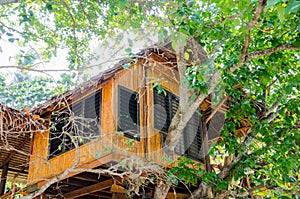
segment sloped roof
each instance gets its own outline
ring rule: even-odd
[[[88,81],[81,84],[77,87],[62,94],[57,95],[35,108],[29,112],[29,109],[23,110],[19,110],[5,106],[6,105],[0,103],[0,171],[6,163],[9,163],[8,179],[21,182],[26,183],[28,170],[28,166],[30,155],[30,140],[35,129],[41,130],[45,128],[39,120],[39,115],[50,112],[57,106],[60,106],[60,102],[67,102],[75,95],[80,95],[84,92],[106,81],[114,76],[116,72],[124,70],[124,64],[131,63],[133,59],[123,59],[112,67],[104,71],[93,77]],[[151,48],[145,49],[134,55],[132,58],[144,58],[152,53],[155,53],[167,60],[174,63],[176,58],[173,52],[166,49],[162,50],[161,46],[156,48]]]
[[[165,59],[169,62],[176,65],[176,57],[174,52],[165,47],[158,47],[154,48],[147,48],[132,56],[132,59],[124,59],[120,61],[111,68],[108,69],[101,72],[87,81],[79,85],[73,89],[61,94],[54,96],[50,99],[33,110],[32,111],[33,114],[42,115],[51,111],[58,107],[51,107],[51,105],[55,104],[59,107],[61,103],[65,104],[71,100],[71,97],[82,94],[86,91],[96,87],[100,84],[106,81],[114,76],[117,72],[125,69],[124,65],[133,62],[132,60],[135,58],[145,58],[149,56],[149,55],[153,53],[158,55]],[[170,45],[167,46],[170,47]]]
[[[2,171],[3,166],[8,163],[9,165],[8,170],[8,179],[19,182],[23,182],[26,183],[27,178],[28,166],[28,162],[30,151],[30,128],[34,126],[35,122],[32,121],[29,112],[21,111],[8,107],[0,103],[0,164],[0,168]]]

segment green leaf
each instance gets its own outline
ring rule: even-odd
[[[172,41],[171,44],[171,45],[175,52],[177,49],[177,42],[176,41]]]
[[[285,196],[280,196],[279,199],[291,199],[291,197]]]
[[[52,11],[53,7],[52,6],[53,2],[51,1],[50,1],[46,3],[46,8],[48,11]]]
[[[278,16],[281,23],[283,23],[285,19],[285,9],[280,3],[277,7]]]
[[[268,9],[273,6],[282,1],[280,0],[268,0],[267,3],[266,9]]]
[[[12,43],[15,41],[15,38],[9,38],[8,41]]]
[[[293,42],[293,45],[299,48],[300,48],[300,36],[299,36],[295,39],[297,40]],[[299,25],[300,27],[300,24]]]
[[[297,12],[300,7],[300,1],[296,0],[293,0],[289,1],[289,2],[285,9],[285,14],[296,13],[297,13]]]
[[[185,52],[184,54],[184,58],[187,60],[189,60],[189,53]]]

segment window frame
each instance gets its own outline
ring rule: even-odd
[[[75,137],[77,144],[81,146],[92,141],[101,135],[102,105],[102,88],[94,92],[69,105],[69,107],[65,107],[51,115],[50,120],[49,138],[48,147],[48,160],[63,154],[68,151],[70,151],[75,148],[74,144],[71,140],[70,134]],[[52,130],[52,129],[57,127],[57,123],[52,126],[52,121],[51,121],[53,116],[57,116],[53,119],[58,120],[64,120],[64,126],[58,128],[71,128],[70,131],[65,131],[69,134],[63,133],[62,129],[61,131],[57,131],[56,129]],[[86,102],[93,97],[93,102],[94,102],[92,110],[94,109],[96,118],[91,118],[85,117],[86,113],[88,115],[92,114],[90,112],[86,112],[86,106],[90,103]],[[95,120],[96,128],[86,132],[83,130],[88,127],[89,127],[90,119]],[[74,113],[73,108],[79,104],[82,104],[78,106],[80,110],[78,115]],[[91,139],[83,136],[86,133],[92,135]],[[56,148],[52,148],[53,145],[57,145],[57,147],[61,146],[61,149]],[[65,124],[73,121],[74,118],[74,123],[70,124]],[[78,132],[73,132],[74,128],[76,128]],[[76,120],[77,116],[81,117]],[[66,126],[67,125],[72,125],[72,127]],[[79,122],[81,125],[75,124]],[[79,140],[82,139],[83,141]],[[82,116],[79,115],[82,114]],[[87,125],[87,127],[84,126]]]
[[[140,110],[140,93],[136,91],[130,89],[121,85],[118,85],[118,89],[117,110],[117,131],[122,133],[123,136],[133,140],[140,141],[141,134],[140,129],[140,115],[141,117]],[[136,107],[136,129],[125,129],[125,130],[120,127],[121,126],[120,121],[121,123],[120,114],[122,112],[121,107],[121,91],[126,92],[132,95],[135,95]],[[129,112],[125,114],[128,114],[131,118],[131,113]],[[132,133],[129,131],[134,131],[137,133]],[[129,100],[130,102],[131,98],[131,96]]]
[[[204,161],[203,148],[203,130],[201,122],[202,122],[203,118],[199,116],[199,122],[198,127],[196,133],[196,135],[191,143],[187,143],[190,141],[188,141],[186,136],[182,137],[184,153],[180,153],[180,151],[176,150],[176,148],[180,143],[176,146],[174,152],[179,155],[186,155],[187,157],[197,161],[203,162]],[[161,134],[161,143],[164,148],[165,139],[168,134],[167,129],[168,129],[171,123],[172,119],[176,113],[177,109],[174,112],[173,107],[173,99],[177,100],[178,104],[177,107],[179,106],[179,102],[180,98],[171,92],[165,89],[164,88],[164,92],[159,94],[158,94],[158,90],[155,88],[153,88],[153,100],[154,106],[157,101],[155,98],[158,95],[164,95],[163,93],[166,92],[165,98],[167,98],[164,102],[168,101],[167,105],[165,102],[165,107],[166,105],[168,109],[165,108],[168,117],[171,119],[168,121],[169,118],[167,118],[165,124],[162,129],[158,129],[156,123],[156,114],[160,114],[156,112],[155,105],[154,108],[153,120],[154,124],[154,129],[158,130]],[[198,158],[190,155],[190,148],[195,139],[198,139],[199,134],[201,135],[200,138],[201,140],[200,145],[198,142],[198,153],[203,155]],[[167,124],[168,128],[164,128]],[[194,116],[192,116],[191,120],[192,120]],[[186,145],[190,145],[187,148]],[[195,112],[194,114],[199,114]],[[184,131],[186,130],[185,128]]]

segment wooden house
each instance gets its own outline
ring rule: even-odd
[[[177,109],[179,100],[179,78],[175,54],[168,50],[154,49],[147,49],[136,55],[130,60],[123,60],[115,66],[103,72],[77,87],[76,89],[54,97],[33,111],[33,114],[38,115],[43,119],[48,131],[37,132],[33,135],[28,175],[28,193],[43,189],[44,184],[53,184],[43,191],[43,197],[86,198],[125,198],[126,190],[119,187],[124,186],[124,180],[112,177],[108,174],[93,173],[88,169],[108,168],[125,159],[133,156],[146,162],[150,162],[160,165],[167,166],[167,159],[164,150],[164,143],[171,120]],[[199,112],[202,112],[204,116],[200,117],[198,113],[194,114],[185,130],[184,135],[175,150],[176,156],[171,158],[175,159],[182,154],[199,162],[204,162],[203,143],[203,129],[209,126],[208,137],[210,141],[218,137],[218,133],[224,121],[224,113],[227,107],[223,104],[213,108],[208,97],[199,108]],[[178,187],[176,197],[171,192],[167,198],[179,198],[184,197],[185,188]],[[148,186],[145,191],[149,198],[153,193],[153,187]]]

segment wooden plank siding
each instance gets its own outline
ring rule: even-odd
[[[148,91],[147,90],[148,97],[147,95],[148,107],[148,135],[147,144],[148,148],[147,150],[148,160],[158,163],[162,165],[167,165],[166,156],[162,148],[161,132],[154,128],[154,105],[153,86],[156,82],[158,84],[166,90],[178,96],[179,96],[179,85],[178,87],[179,76],[178,72],[173,66],[169,64],[163,64],[168,62],[165,60],[159,60],[160,62],[155,61],[158,59],[156,54],[153,54],[149,57],[153,59],[153,61],[148,63],[147,67],[146,67]]]
[[[143,114],[141,114],[141,109],[142,111],[144,106],[142,98],[143,92],[143,68],[141,62],[137,62],[136,64],[132,63],[130,67],[119,72],[115,76],[113,83],[114,90],[112,102],[113,101],[114,122],[115,131],[117,131],[118,121],[118,94],[118,86],[124,87],[132,91],[139,93],[139,99],[140,120],[139,118],[140,123],[139,125],[140,141],[132,140],[133,144],[133,147],[129,147],[128,138],[124,136],[120,135],[116,135],[116,140],[114,140],[117,144],[117,148],[121,150],[124,155],[128,156],[132,154],[139,155],[139,157],[144,158],[145,149],[144,148],[145,136],[143,120]]]
[[[88,91],[84,96],[79,96],[78,99],[82,98],[102,88],[101,129],[99,133],[100,137],[79,147],[80,156],[79,167],[88,168],[92,168],[111,161],[117,162],[131,155],[136,155],[143,159],[151,161],[166,166],[168,162],[166,161],[164,153],[162,149],[161,133],[154,128],[154,116],[153,87],[154,83],[159,83],[163,88],[179,97],[179,75],[176,67],[159,56],[155,54],[151,54],[147,60],[140,60],[136,63],[132,63],[128,69],[117,71],[114,76],[98,86],[93,90]],[[32,154],[30,161],[28,179],[28,184],[32,185],[40,181],[38,187],[40,187],[46,182],[45,179],[58,175],[74,165],[77,160],[76,148],[48,160],[49,146],[49,132],[40,132],[34,134],[32,148]],[[133,140],[134,144],[132,148],[128,142],[129,138],[116,133],[118,124],[118,85],[139,93],[140,117],[140,141]],[[109,154],[111,159],[107,159],[103,162],[96,162]],[[46,119],[50,120],[50,116]]]
[[[55,157],[49,160],[48,161],[49,145],[49,132],[40,132],[34,134],[33,140],[32,153],[30,160],[28,179],[28,184],[31,185],[39,181],[58,175],[67,169],[73,166],[77,160],[77,156],[76,149],[73,149]],[[101,123],[101,137],[97,139],[87,143],[79,147],[80,155],[80,160],[78,166],[79,166],[95,161],[99,158],[108,154],[107,148],[111,147],[113,138],[111,133],[114,129],[113,123],[112,102],[111,98],[112,94],[112,81],[107,81],[106,83],[96,88],[95,90],[102,89],[102,104],[101,113],[103,117]],[[94,91],[89,92],[93,93]],[[86,96],[82,96],[82,98]]]

